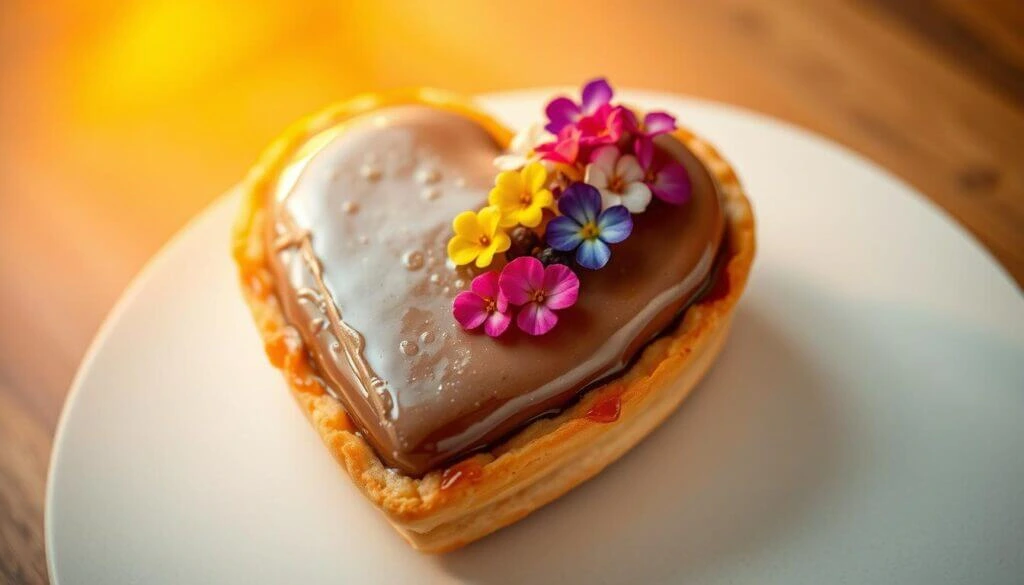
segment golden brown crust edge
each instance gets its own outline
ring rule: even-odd
[[[275,296],[262,238],[266,189],[273,185],[278,169],[308,137],[356,114],[392,104],[423,103],[465,115],[481,124],[501,144],[508,144],[510,132],[463,99],[430,89],[395,94],[358,97],[294,124],[264,154],[242,184],[243,202],[233,233],[233,250],[243,290],[273,365],[282,370],[294,396],[328,448],[357,485],[414,547],[431,553],[456,549],[517,520],[593,476],[628,450],[674,410],[710,367],[726,338],[734,308],[746,284],[755,253],[754,214],[733,169],[712,146],[684,129],[675,135],[702,160],[722,187],[729,245],[722,276],[728,284],[724,292],[690,307],[677,329],[646,347],[638,361],[623,376],[592,390],[560,415],[533,423],[490,452],[473,456],[480,471],[479,477],[441,489],[442,470],[432,471],[419,480],[385,467],[358,432],[338,401],[328,394],[313,375],[299,336],[289,328]],[[615,395],[620,396],[621,408],[617,421],[601,424],[585,417],[595,403]]]

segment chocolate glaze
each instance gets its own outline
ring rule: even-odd
[[[312,138],[283,171],[269,201],[272,217],[266,234],[278,295],[288,321],[301,332],[320,376],[341,401],[385,463],[416,476],[494,442],[539,416],[562,408],[582,390],[621,372],[645,345],[675,320],[707,283],[725,230],[718,185],[699,161],[676,139],[661,136],[658,144],[687,166],[693,183],[693,199],[679,208],[655,200],[644,214],[635,216],[633,236],[613,248],[612,260],[602,271],[577,270],[582,289],[577,305],[560,313],[559,326],[543,337],[530,337],[512,328],[498,340],[460,330],[451,315],[452,299],[479,271],[447,266],[445,248],[452,218],[461,211],[481,207],[496,175],[491,160],[501,149],[485,131],[464,117],[423,106],[402,106],[367,114]]]

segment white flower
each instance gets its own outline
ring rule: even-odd
[[[590,164],[586,166],[584,181],[598,189],[601,194],[603,209],[622,204],[633,214],[642,213],[651,201],[652,195],[649,187],[643,182],[644,172],[635,156],[630,154],[620,156],[617,146],[609,145],[596,150]]]
[[[507,152],[495,158],[494,163],[497,168],[502,171],[517,170],[540,158],[533,150],[536,146],[551,139],[550,135],[544,130],[542,124],[535,123],[522,130],[513,137]]]

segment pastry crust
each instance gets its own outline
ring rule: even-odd
[[[264,154],[242,183],[243,204],[234,229],[232,245],[243,293],[250,307],[272,364],[283,372],[295,398],[336,460],[341,464],[359,488],[414,548],[431,553],[451,551],[512,523],[592,477],[631,448],[666,418],[701,380],[725,342],[735,306],[745,286],[756,250],[752,209],[733,169],[711,145],[684,129],[674,135],[698,156],[721,186],[723,211],[727,224],[723,264],[713,293],[691,306],[675,329],[649,345],[624,375],[584,393],[581,399],[557,416],[536,421],[486,453],[476,454],[446,470],[435,470],[418,479],[386,467],[360,435],[339,401],[332,397],[314,374],[305,348],[297,332],[288,325],[276,297],[262,235],[266,213],[267,190],[273,188],[279,170],[310,137],[353,116],[390,105],[422,104],[457,113],[477,122],[505,147],[512,133],[463,98],[435,90],[423,89],[392,94],[360,96],[293,124]],[[618,418],[611,422],[599,422],[586,415],[596,404],[618,405]]]

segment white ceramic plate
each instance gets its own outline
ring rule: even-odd
[[[89,584],[478,583],[922,583],[1018,583],[1024,572],[1024,299],[1009,277],[974,240],[917,194],[876,166],[826,141],[772,120],[713,104],[637,92],[629,102],[668,109],[732,159],[756,206],[760,254],[726,349],[702,386],[665,425],[601,475],[515,525],[447,557],[413,552],[354,488],[295,406],[280,375],[268,364],[237,286],[227,244],[238,197],[226,196],[179,234],[138,277],[107,321],[79,371],[58,430],[47,499],[47,547],[52,579],[61,585]],[[486,104],[513,127],[538,117],[545,91],[491,97]]]

